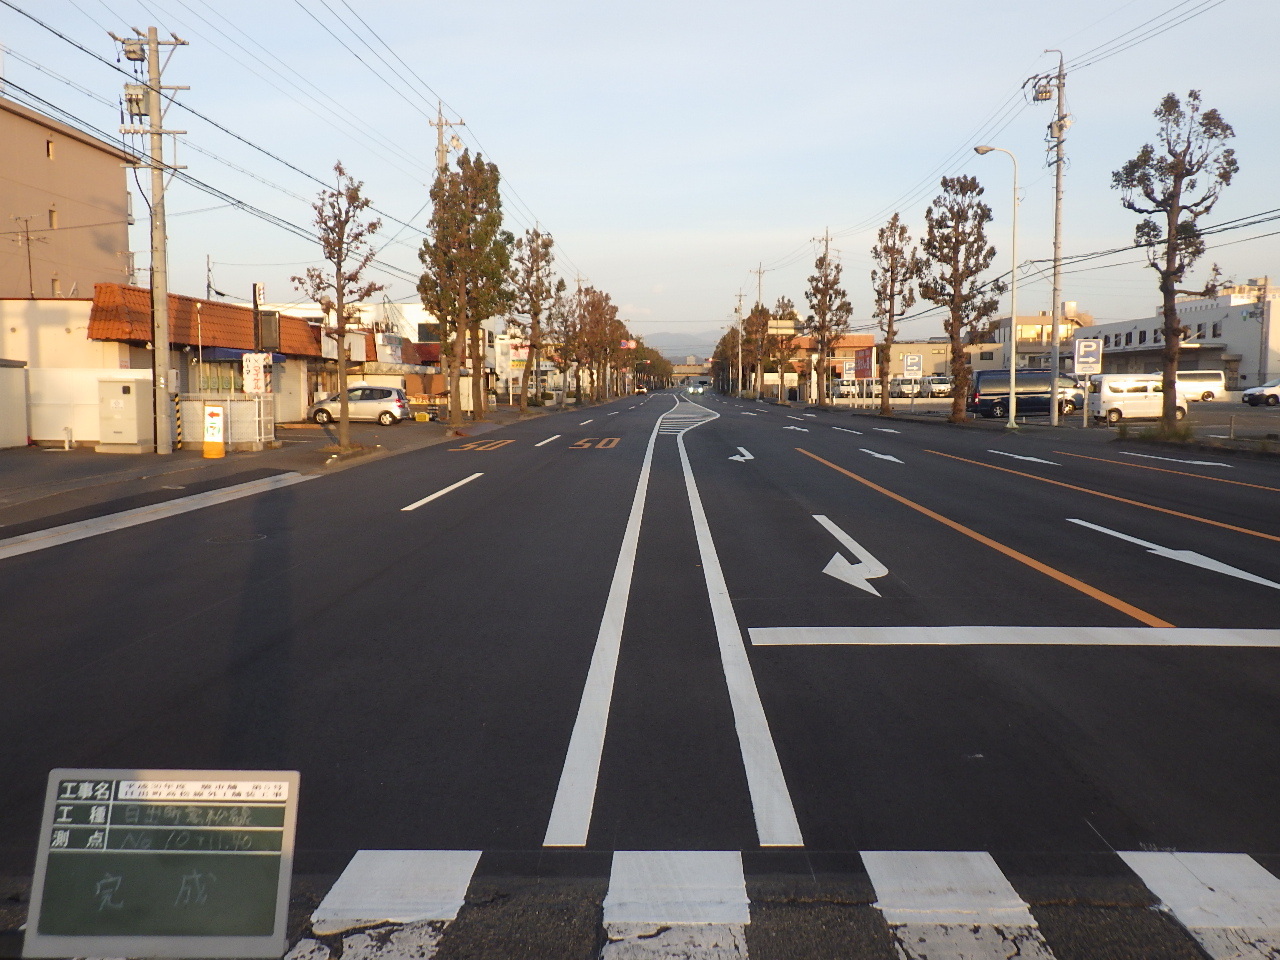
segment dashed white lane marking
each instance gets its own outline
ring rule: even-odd
[[[1280,880],[1247,855],[1210,853],[1119,852],[1120,856],[1214,960],[1271,960],[1280,955]]]
[[[677,956],[691,960],[746,960],[745,926],[749,921],[749,907],[740,853],[719,851],[639,852],[618,851],[614,853],[609,890],[604,903],[604,925],[608,941],[601,955],[602,960],[669,960]]]
[[[377,923],[411,923],[428,920],[447,921],[455,919],[462,905],[481,855],[478,851],[402,850],[363,850],[358,852],[312,915],[312,926],[315,933],[323,935]]]
[[[554,435],[546,439],[536,444],[535,443],[535,447],[539,447],[547,444],[561,437],[561,435]]]
[[[898,956],[904,960],[940,957],[962,957],[968,960],[1006,960],[1013,955],[1030,960],[1049,960],[1053,956],[1039,932],[1026,902],[1022,900],[989,854],[984,852],[864,852],[861,856],[877,894],[877,906],[890,926]]]
[[[764,846],[803,846],[803,840],[797,818],[743,640],[743,632],[735,613],[691,466],[682,434],[677,441],[701,560],[742,756],[760,844]]]
[[[63,525],[0,541],[0,560],[185,513],[278,489],[315,478],[291,472],[245,483],[167,501],[149,506],[136,508],[105,516]]]
[[[434,500],[447,494],[479,477],[484,476],[481,471],[470,476],[417,501],[401,508],[401,512],[412,511]]]
[[[835,644],[862,645],[1019,645],[1269,647],[1280,647],[1280,629],[1219,629],[1132,627],[1040,627],[976,626],[936,627],[780,627],[750,628],[749,633],[752,645],[812,645]]]
[[[1120,455],[1146,459],[1152,459],[1191,465],[1212,466],[1232,468],[1231,464],[1211,461],[1189,460],[1185,459],[1164,457],[1155,455],[1136,453],[1124,451],[1120,451]]]
[[[592,422],[594,418],[583,421],[578,425],[584,425],[588,424]]]
[[[1026,461],[1058,466],[1058,463],[1031,456],[1019,455],[999,450],[989,449],[988,453],[1004,456],[1010,458]]]
[[[858,435],[862,435],[861,431],[854,430],[846,428],[836,426],[832,428],[842,432],[846,432]]]
[[[894,462],[901,464],[905,463],[898,458],[891,455],[881,453],[865,448],[860,448],[860,451],[870,455],[878,459]]]
[[[880,432],[891,433],[896,434],[900,434],[901,431],[891,428],[873,428],[873,430]]]
[[[666,415],[658,419],[651,433],[638,479],[595,646],[544,841],[545,846],[585,846],[588,837],[623,630],[655,445]]]
[[[621,411],[613,411],[608,414],[608,416],[618,415]]]

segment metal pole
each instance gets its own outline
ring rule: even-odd
[[[1010,284],[1010,305],[1011,313],[1009,375],[1010,388],[1008,429],[1016,429],[1016,375],[1017,323],[1017,269],[1018,265],[1017,246],[1019,194],[1018,193],[1018,165],[1016,157],[1011,151],[1002,150],[1010,156],[1013,163],[1013,199],[1011,251],[1012,255],[1012,264]]]
[[[1051,394],[1050,422],[1052,426],[1059,426],[1058,378],[1061,360],[1060,351],[1062,230],[1063,181],[1065,162],[1065,138],[1067,117],[1065,107],[1065,69],[1062,51],[1046,51],[1059,52],[1060,59],[1056,83],[1057,93],[1057,115],[1051,129],[1056,141],[1055,152],[1055,198],[1052,293],[1051,360],[1053,375]]]

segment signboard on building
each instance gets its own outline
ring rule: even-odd
[[[1076,339],[1074,343],[1074,373],[1079,377],[1089,376],[1102,373],[1103,340],[1099,339]]]
[[[268,366],[271,361],[271,355],[267,353],[247,353],[242,356],[242,377],[244,393],[254,395],[261,395],[269,392],[268,379]]]
[[[286,913],[291,875],[299,775],[292,771],[150,771],[99,769],[54,769],[49,776],[23,953],[25,957],[111,956],[120,957],[280,957],[286,948]]]

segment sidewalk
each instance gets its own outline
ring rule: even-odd
[[[369,454],[338,461],[322,449],[336,443],[336,427],[304,423],[278,425],[276,434],[281,443],[279,448],[254,452],[228,453],[225,457],[205,459],[200,450],[176,450],[171,454],[101,454],[85,447],[69,450],[31,447],[0,450],[0,540],[8,534],[5,528],[23,527],[42,518],[59,516],[141,496],[153,501],[170,498],[194,487],[209,489],[289,471],[317,475],[449,441],[446,423],[406,421],[390,427],[372,423],[351,423],[353,441],[375,450]],[[490,411],[487,420],[463,425],[463,434],[481,434],[520,420],[517,408],[503,406]],[[554,412],[554,408],[531,408],[528,417]]]

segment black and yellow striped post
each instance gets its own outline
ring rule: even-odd
[[[183,434],[182,417],[181,400],[178,395],[173,395],[174,411],[174,445],[175,449],[180,449],[183,444]]]

